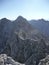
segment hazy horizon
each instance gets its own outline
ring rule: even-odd
[[[2,18],[6,18],[11,20],[15,20],[18,16],[22,16],[28,20],[35,19],[42,19],[42,18],[46,20],[49,20],[49,13],[48,15],[49,11],[49,0],[0,0],[0,20]]]

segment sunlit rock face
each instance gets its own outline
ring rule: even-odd
[[[0,57],[0,65],[24,65],[26,64],[22,64],[18,62],[16,62],[10,57],[5,54],[1,54]]]

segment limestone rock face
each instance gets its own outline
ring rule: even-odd
[[[5,54],[1,54],[0,57],[0,65],[24,65],[26,64],[22,64],[18,62],[16,62],[10,57]]]

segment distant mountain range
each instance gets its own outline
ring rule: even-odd
[[[35,26],[37,25],[33,26],[30,24],[32,22],[30,20],[30,23],[29,22],[29,21],[28,21],[24,18],[21,16],[19,16],[16,20],[12,21],[8,20],[9,19],[4,18],[0,20],[0,54],[3,54],[4,53],[10,56],[16,61],[21,62],[19,63],[24,63],[26,65],[38,65],[39,61],[44,58],[48,53],[49,55],[49,39],[38,30],[37,30]],[[45,23],[44,21],[43,23]]]
[[[40,20],[32,20],[28,22],[37,29],[43,33],[41,34],[45,34],[44,35],[49,37],[49,21],[47,21],[43,19],[38,19]]]

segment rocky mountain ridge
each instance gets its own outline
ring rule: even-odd
[[[46,57],[46,54],[49,54],[49,41],[44,35],[39,32],[41,31],[39,31],[35,28],[30,25],[32,24],[29,24],[27,20],[24,18],[20,16],[14,21],[11,21],[5,18],[0,20],[0,54],[4,54],[4,53],[8,55],[9,56],[11,56],[14,60],[18,62],[23,63],[26,65],[38,65],[39,61],[45,57]]]
[[[48,37],[49,37],[49,21],[42,19],[38,19],[40,20],[33,20],[29,21],[29,23],[41,32],[43,33],[41,34],[43,34]]]

